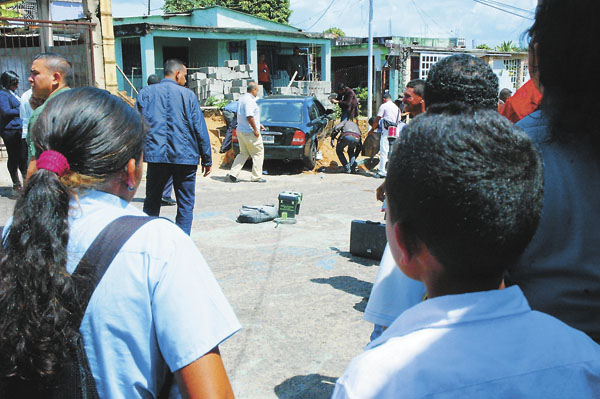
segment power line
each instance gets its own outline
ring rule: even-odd
[[[533,20],[533,18],[520,14],[516,12],[510,11],[501,7],[506,7],[517,8],[503,3],[490,1],[491,0],[473,0],[474,2],[493,8],[506,13],[526,19],[531,20]],[[525,11],[529,13],[531,12],[529,11],[523,10]]]
[[[308,31],[311,29],[324,17],[328,10],[329,10],[336,0],[332,0],[324,11],[318,19],[309,27],[304,30]]]

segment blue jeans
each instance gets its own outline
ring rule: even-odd
[[[355,162],[356,158],[359,154],[360,148],[360,140],[355,137],[346,135],[342,137],[338,142],[336,148],[336,152],[341,163],[345,168],[346,170],[350,170],[350,169]],[[347,146],[348,152],[349,161],[346,160],[344,152]]]
[[[184,165],[161,163],[147,163],[146,188],[146,198],[144,202],[143,211],[151,216],[159,216],[163,191],[168,180],[172,176],[174,190],[177,203],[177,213],[175,222],[186,234],[190,235],[193,218],[193,211],[195,203],[195,184],[198,165]]]

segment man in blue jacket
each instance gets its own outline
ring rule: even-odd
[[[198,165],[201,158],[202,176],[207,176],[211,171],[212,162],[210,141],[206,124],[197,99],[193,92],[185,87],[187,69],[180,60],[172,59],[163,64],[165,77],[160,83],[147,86],[139,92],[137,106],[149,128],[144,149],[144,160],[147,164],[146,187],[146,196],[143,209],[148,215],[158,216],[160,212],[162,192],[168,179],[172,176],[177,204],[176,224],[189,235],[191,231],[195,198],[195,184]]]

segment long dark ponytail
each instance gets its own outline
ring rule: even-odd
[[[10,230],[3,240],[3,248],[0,260],[0,378],[18,378],[37,381],[51,381],[59,370],[69,343],[79,326],[74,323],[77,314],[82,311],[71,277],[66,270],[69,233],[68,219],[70,199],[82,190],[99,187],[106,180],[124,169],[130,158],[140,159],[143,149],[144,129],[139,115],[123,101],[105,91],[93,88],[81,88],[59,94],[49,102],[33,128],[31,137],[39,151],[50,150],[58,151],[66,157],[71,170],[61,177],[47,170],[39,170],[31,176],[16,203]]]

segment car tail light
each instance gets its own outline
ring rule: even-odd
[[[234,128],[232,132],[232,142],[234,143],[238,143],[237,132],[238,131]]]
[[[294,135],[291,142],[291,145],[304,145],[305,143],[306,138],[305,133],[299,130],[295,130],[294,133]]]

